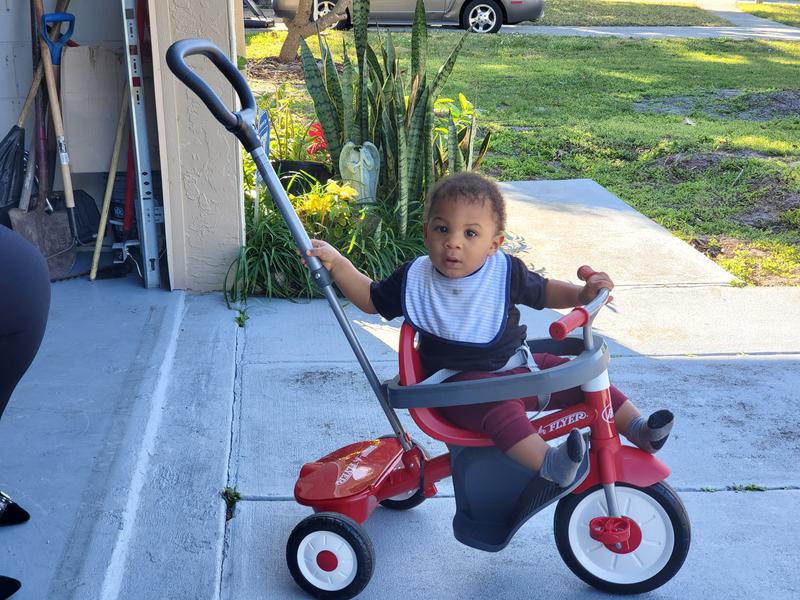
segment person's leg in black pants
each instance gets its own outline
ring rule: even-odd
[[[30,365],[39,348],[46,326],[50,302],[49,271],[45,260],[36,247],[10,229],[0,225],[0,418],[3,413],[14,389]],[[0,526],[19,524],[29,519],[29,513],[0,491]],[[5,599],[18,590],[21,584],[16,579],[0,575],[0,599]],[[2,444],[2,428],[0,428],[0,444]]]

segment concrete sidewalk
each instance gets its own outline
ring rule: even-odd
[[[391,431],[325,302],[251,301],[247,326],[240,330],[219,296],[143,291],[134,280],[89,282],[78,280],[55,284],[49,326],[39,355],[15,393],[0,425],[0,486],[32,512],[30,523],[0,530],[0,573],[21,578],[24,586],[15,599],[277,599],[305,597],[289,576],[284,557],[286,540],[294,526],[310,511],[294,503],[292,489],[301,465],[346,444]],[[586,262],[611,272],[620,284],[615,291],[616,312],[605,311],[595,323],[612,347],[612,379],[646,411],[668,405],[677,415],[677,427],[661,458],[673,469],[668,482],[679,490],[692,520],[693,546],[682,572],[649,598],[797,598],[800,591],[796,518],[800,478],[794,466],[800,459],[800,418],[794,404],[800,382],[800,288],[733,288],[727,273],[592,181],[505,183],[509,206],[509,229],[517,235],[516,252],[552,277],[573,279],[575,267]],[[379,508],[365,525],[376,550],[376,573],[361,598],[481,599],[547,597],[606,598],[582,583],[560,561],[552,540],[552,510],[532,518],[503,553],[487,554],[462,546],[452,537],[453,487],[445,480],[439,495],[413,510],[399,514]],[[388,323],[350,307],[346,310],[380,376],[395,374],[398,321]],[[524,310],[532,337],[541,336],[555,312]],[[234,486],[243,496],[228,522],[220,490]],[[401,420],[433,455],[445,448],[421,433],[404,413]],[[764,485],[764,492],[726,492],[727,485]]]

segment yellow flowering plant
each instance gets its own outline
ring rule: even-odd
[[[358,205],[356,188],[345,183],[333,180],[323,183],[301,173],[296,177],[304,177],[307,184],[305,193],[289,194],[289,199],[310,237],[324,239],[347,255],[354,265],[374,279],[386,278],[401,263],[425,251],[420,236],[399,237],[393,227],[384,225],[395,221],[391,210],[379,205]],[[320,296],[319,291],[297,256],[295,242],[285,222],[269,196],[269,192],[262,187],[260,195],[255,194],[255,168],[248,156],[244,162],[246,243],[230,266],[223,283],[226,302],[246,302],[250,295],[265,295],[271,297],[294,298]],[[415,221],[413,231],[421,231],[421,225]]]
[[[357,198],[357,191],[350,185],[332,180],[325,183],[312,182],[309,191],[300,195],[289,194],[289,197],[297,213],[310,235],[314,237],[323,237],[338,239],[349,230],[353,216],[352,204]]]

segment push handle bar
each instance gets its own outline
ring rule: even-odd
[[[74,32],[75,22],[75,15],[68,13],[49,13],[42,16],[41,34],[50,51],[52,64],[58,66],[60,63],[62,51]],[[53,24],[57,24],[59,28],[53,28],[57,33],[60,29],[61,23],[68,23],[67,31],[60,34],[60,38],[56,40],[50,37],[48,33],[48,27]]]
[[[603,287],[594,299],[584,306],[574,308],[571,312],[551,324],[549,330],[551,337],[556,340],[562,340],[572,331],[589,323],[591,319],[607,301],[609,294],[609,290]],[[597,272],[587,265],[583,265],[578,270],[577,274],[579,279],[586,281]]]
[[[199,97],[219,122],[237,137],[248,152],[252,152],[259,147],[260,141],[257,132],[253,126],[257,109],[254,97],[244,77],[218,46],[209,40],[189,38],[172,43],[166,54],[166,61],[172,72]],[[186,64],[186,57],[199,54],[207,57],[233,86],[243,108],[237,112],[230,111],[209,85]]]

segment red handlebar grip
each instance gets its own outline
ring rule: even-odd
[[[598,272],[587,265],[583,265],[578,269],[577,274],[578,278],[583,281],[586,281],[593,275]]]
[[[551,337],[555,340],[563,340],[572,331],[588,322],[590,316],[587,310],[582,307],[577,307],[572,311],[551,324],[549,330]]]

